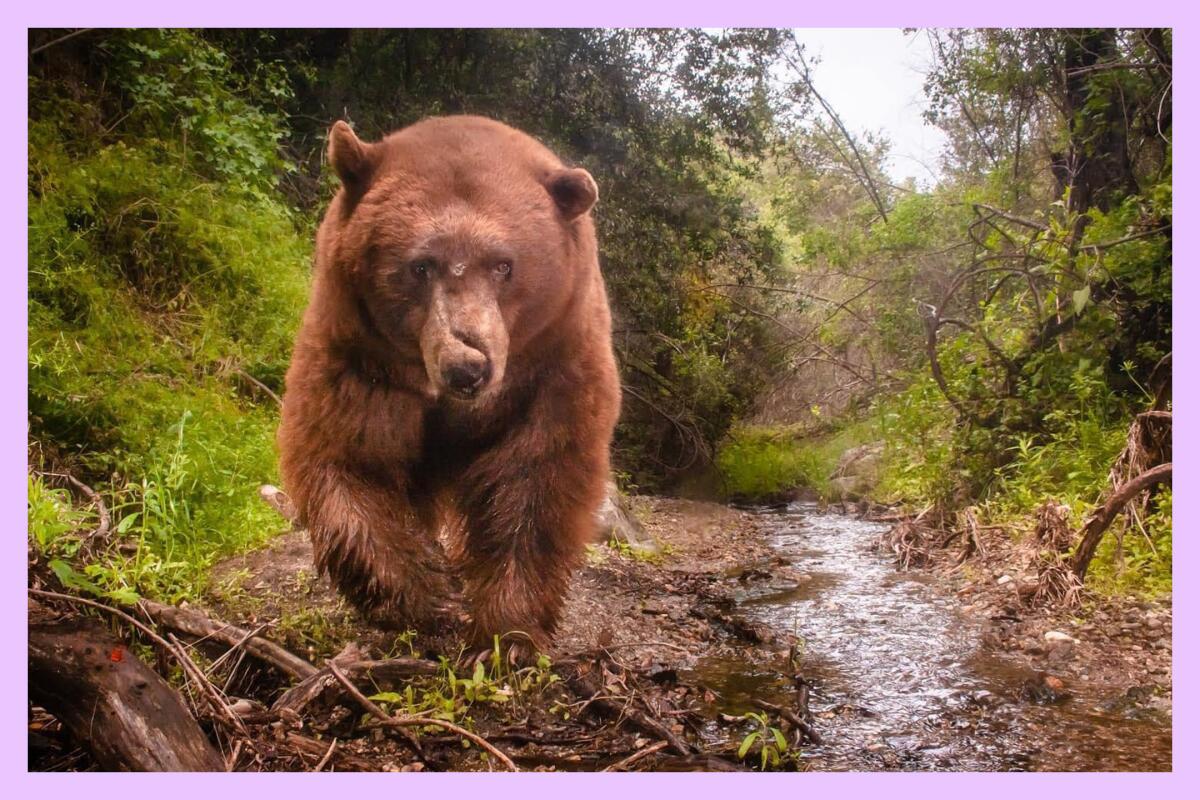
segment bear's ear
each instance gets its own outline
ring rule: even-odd
[[[376,162],[373,145],[361,142],[346,122],[339,120],[332,127],[329,135],[328,158],[343,185],[351,196],[358,198],[369,188]]]
[[[586,170],[579,168],[557,170],[546,179],[545,186],[566,221],[573,221],[589,211],[598,200],[598,188],[593,178]]]

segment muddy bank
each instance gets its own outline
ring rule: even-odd
[[[675,647],[690,651],[722,646],[721,636],[713,633],[713,623],[689,612],[700,601],[709,603],[736,591],[741,566],[770,559],[772,552],[758,515],[713,503],[658,497],[632,497],[633,512],[664,551],[658,556],[647,556],[600,542],[592,546],[569,591],[559,632],[550,656],[557,659],[591,648],[603,639],[619,649],[626,659],[639,661]],[[333,656],[352,640],[370,646],[384,646],[389,636],[362,622],[313,569],[311,544],[303,531],[284,534],[267,547],[216,565],[208,604],[218,615],[251,623],[274,621],[269,634],[286,646],[315,658]],[[455,648],[453,637],[414,641],[414,646],[433,655],[438,647]]]
[[[461,642],[452,630],[438,636],[398,636],[364,624],[313,571],[306,534],[285,534],[264,549],[219,564],[202,611],[274,640],[319,668],[334,658],[387,714],[441,714],[498,747],[516,768],[540,770],[732,770],[763,766],[763,742],[774,742],[767,763],[785,770],[1157,770],[1170,768],[1170,607],[1116,604],[1080,618],[1020,604],[1002,543],[984,540],[978,554],[959,566],[951,554],[932,554],[927,569],[903,571],[873,545],[887,526],[800,502],[747,510],[679,499],[638,497],[633,510],[662,548],[658,556],[601,543],[592,548],[569,593],[560,635],[547,661],[525,669],[460,663]],[[371,711],[325,669],[315,690],[296,700],[295,683],[241,652],[216,673],[229,702],[242,710],[245,732],[231,737],[220,721],[198,713],[234,770],[474,770],[503,768],[503,763],[445,729],[417,725],[406,733],[372,720]],[[38,768],[88,769],[90,764],[44,715],[35,719],[41,740],[55,742]],[[224,651],[194,640],[195,653],[217,660]]]
[[[802,672],[813,688],[812,711],[829,733],[823,746],[806,748],[804,759],[811,768],[936,770],[1170,770],[1172,752],[1169,672],[1159,681],[1163,660],[1169,665],[1169,637],[1161,636],[1163,624],[1140,631],[1142,645],[1112,638],[1131,634],[1133,622],[1109,627],[1056,612],[993,601],[982,583],[961,577],[971,570],[942,564],[938,556],[933,569],[902,571],[875,544],[890,526],[823,511],[814,504],[795,504],[761,513],[774,553],[804,571],[809,578],[794,591],[751,594],[741,601],[750,618],[795,633],[803,642]],[[743,697],[769,695],[788,686],[744,665],[701,661],[696,668],[701,676],[739,688]],[[999,542],[986,549],[989,559],[1002,559]],[[1139,659],[1151,642],[1161,642],[1149,658]],[[1158,612],[1139,609],[1152,622]],[[986,569],[982,556],[974,570]]]

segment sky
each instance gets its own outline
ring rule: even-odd
[[[931,62],[930,46],[924,33],[905,34],[901,29],[827,29],[797,29],[797,36],[805,45],[813,83],[856,138],[866,131],[881,133],[892,142],[891,156],[885,168],[892,181],[898,183],[912,176],[920,186],[928,187],[938,179],[938,161],[945,139],[940,130],[923,122],[922,113],[926,105],[923,87],[925,74]]]

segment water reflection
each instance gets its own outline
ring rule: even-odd
[[[789,566],[763,565],[761,580],[748,580],[737,598],[746,616],[803,638],[803,674],[815,686],[811,706],[827,739],[821,747],[809,747],[804,755],[814,769],[1133,771],[1170,770],[1172,748],[1170,721],[1138,707],[1106,704],[1088,687],[1074,687],[1075,695],[1055,703],[1029,690],[1041,677],[1019,664],[980,652],[978,626],[957,612],[954,600],[934,590],[921,573],[900,573],[869,545],[887,526],[819,510],[815,504],[798,503],[768,513],[771,542]],[[794,687],[778,671],[727,657],[697,663],[692,676],[713,689],[723,712],[739,715],[750,709],[751,697],[786,703]]]

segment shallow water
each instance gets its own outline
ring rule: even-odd
[[[1030,699],[1027,685],[1036,685],[1042,676],[1017,663],[981,652],[979,626],[957,612],[955,600],[935,590],[924,575],[897,571],[887,556],[873,551],[870,544],[887,526],[819,510],[815,504],[794,503],[782,510],[763,512],[773,547],[796,575],[789,581],[752,581],[739,600],[741,614],[802,638],[801,671],[812,686],[810,705],[825,743],[806,747],[803,757],[814,770],[931,770],[1150,771],[1171,769],[1171,724],[1168,716],[1145,709],[1103,709],[1101,690],[1072,682],[1070,698],[1046,705]],[[750,710],[751,697],[788,703],[794,698],[794,688],[775,668],[715,657],[697,663],[691,675],[718,693],[720,710],[737,714]],[[779,571],[778,561],[763,571]]]

